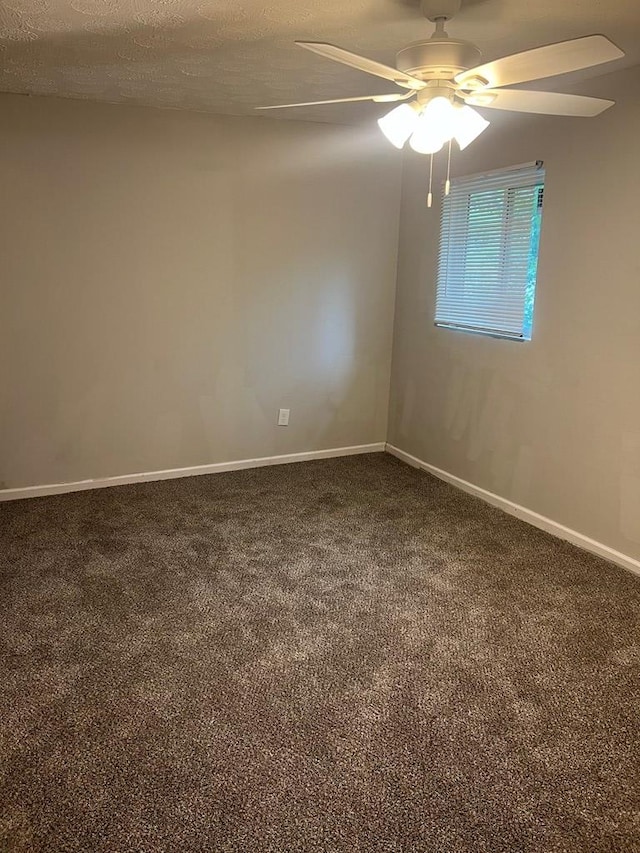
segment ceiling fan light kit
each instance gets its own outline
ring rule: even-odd
[[[403,48],[396,54],[396,69],[327,43],[317,42],[296,42],[302,47],[326,58],[392,82],[404,91],[394,93],[293,104],[265,106],[257,109],[273,109],[359,101],[388,102],[403,102],[377,121],[387,139],[400,150],[408,141],[412,150],[432,156],[448,143],[450,164],[451,142],[455,138],[460,150],[464,149],[488,127],[489,122],[472,107],[551,115],[593,117],[613,105],[611,100],[562,93],[502,88],[509,86],[588,68],[624,57],[624,53],[604,35],[592,35],[531,49],[480,65],[481,53],[477,46],[469,42],[449,37],[444,25],[460,10],[461,0],[422,0],[421,6],[424,16],[436,26],[431,38],[414,42]],[[430,177],[429,206],[432,197]],[[445,194],[448,188],[448,164]],[[430,176],[434,169],[431,161]]]
[[[396,107],[389,113],[378,120],[379,127],[390,142],[400,150],[409,139],[411,148],[416,152],[429,154],[438,152],[446,142],[455,138],[461,151],[465,148],[489,126],[489,122],[471,107],[451,99],[449,95],[435,89],[432,97],[425,101],[421,92],[416,101]]]

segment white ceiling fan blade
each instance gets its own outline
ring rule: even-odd
[[[454,79],[463,86],[477,77],[486,80],[489,87],[496,88],[571,72],[621,58],[625,54],[604,35],[591,35],[572,40],[551,44],[498,59],[460,73]]]
[[[394,68],[327,43],[296,41],[297,45],[330,59],[381,78],[389,80],[405,88],[416,90],[424,88],[426,84],[422,81]]]
[[[413,95],[412,91],[405,93],[397,93],[376,95],[323,100],[318,101],[262,106],[255,107],[256,110],[268,110],[290,108],[332,104],[370,101],[380,103],[395,102],[405,100]]]
[[[463,97],[468,105],[519,112],[580,117],[592,117],[597,115],[614,104],[612,100],[569,94],[523,90],[496,89],[483,89]]]

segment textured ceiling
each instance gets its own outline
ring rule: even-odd
[[[0,0],[0,91],[52,95],[234,114],[251,114],[255,105],[348,96],[393,91],[394,85],[331,62],[294,46],[294,39],[329,41],[393,65],[395,52],[409,42],[431,34],[432,26],[420,14],[419,0]],[[487,59],[546,43],[596,32],[607,34],[628,54],[626,58],[591,73],[600,74],[640,62],[640,1],[632,0],[467,0],[459,16],[449,25],[449,34],[476,42]],[[270,117],[301,118],[328,121],[353,121],[379,113],[380,105],[355,104],[269,113]]]

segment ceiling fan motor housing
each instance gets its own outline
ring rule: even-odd
[[[446,37],[441,38],[433,37],[432,38],[412,43],[398,52],[396,56],[396,68],[421,80],[451,79],[460,72],[474,67],[479,64],[481,57],[481,52],[473,43]]]

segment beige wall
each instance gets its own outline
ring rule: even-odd
[[[400,161],[372,127],[367,130],[258,118],[224,118],[178,112],[0,95],[0,217],[2,280],[0,291],[0,487],[16,487],[383,441],[386,435],[400,188]],[[290,427],[276,427],[277,408],[291,408]]]
[[[501,127],[499,117],[481,139],[455,158],[454,173],[462,174],[540,159],[546,162],[546,185],[533,339],[530,343],[504,341],[433,328],[439,209],[425,209],[425,161],[414,154],[405,158],[389,437],[391,443],[427,462],[522,505],[635,558],[640,558],[640,246],[639,231],[640,155],[640,69],[582,83],[580,91],[618,98],[618,105],[596,119],[537,118]]]
[[[230,118],[7,95],[0,97],[2,284],[0,288],[0,489],[381,441],[387,436],[387,412],[399,207],[399,157],[378,138],[377,131],[265,119]],[[391,401],[388,439],[403,450],[634,557],[640,558],[640,252],[637,244],[640,118],[640,72],[636,69],[583,83],[582,91],[617,97],[617,107],[595,120],[494,118],[492,128],[453,163],[457,174],[544,158],[547,178],[534,333],[531,343],[520,344],[435,329],[432,325],[439,211],[425,209],[425,158],[405,157]],[[279,406],[292,408],[289,428],[275,426]]]

